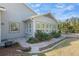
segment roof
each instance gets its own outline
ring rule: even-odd
[[[28,5],[24,4],[27,8],[37,15],[37,13],[31,9]]]
[[[34,18],[42,16],[50,17],[56,21],[57,23],[57,21],[54,16],[50,13],[45,13],[47,14],[42,14],[36,15],[29,17],[25,20],[23,21],[32,20]]]

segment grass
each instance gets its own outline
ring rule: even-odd
[[[53,49],[49,51],[44,53],[45,55],[50,56],[73,56],[77,55],[75,56],[79,55],[79,39],[74,38],[76,39],[71,38],[73,39],[67,39],[61,42],[58,46]]]
[[[60,48],[70,45],[69,41],[68,41],[64,39],[65,40],[61,41],[61,43],[57,46],[53,49],[56,49]]]

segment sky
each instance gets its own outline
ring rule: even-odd
[[[55,18],[57,18],[59,20],[64,20],[73,16],[75,17],[79,17],[79,3],[28,3],[27,5],[38,14],[42,14],[50,12],[53,13],[51,14],[55,16]]]

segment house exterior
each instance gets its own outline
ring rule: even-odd
[[[35,37],[35,34],[37,30],[40,30],[44,32],[49,33],[53,31],[57,31],[57,22],[55,18],[53,18],[55,17],[51,15],[51,13],[44,14],[42,15],[38,15],[27,6],[25,4],[19,3],[0,3],[0,46],[3,46],[6,41],[7,40],[11,39],[10,40],[17,38],[23,37],[27,36],[25,37]]]
[[[1,35],[1,18],[2,20],[1,16],[2,12],[5,12],[7,10],[4,8],[0,7],[0,44],[1,42],[1,38],[2,40]]]
[[[11,39],[20,37],[24,37],[25,36],[24,29],[24,23],[22,21],[26,19],[31,16],[36,15],[36,13],[29,8],[29,7],[22,3],[0,3],[0,34],[1,32],[0,37],[0,41],[1,45],[0,43],[1,46],[2,42],[8,40],[6,39]]]
[[[37,30],[39,30],[46,33],[51,33],[53,31],[58,31],[58,26],[57,21],[51,13],[47,13],[47,14],[38,15],[32,16],[24,21],[23,21],[25,24],[25,33],[27,37],[35,37],[35,34]]]

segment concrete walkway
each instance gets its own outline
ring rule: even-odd
[[[21,45],[19,46],[25,47],[29,47],[30,46],[27,42],[26,44],[26,39],[24,38],[19,38],[14,40],[16,41],[14,42],[17,42]]]
[[[31,50],[29,53],[38,53],[42,51],[39,51],[39,49],[47,46],[61,40],[67,37],[74,37],[79,38],[79,34],[63,34],[62,36],[58,38],[54,38],[48,41],[46,41],[34,44],[30,44],[25,41],[28,39],[23,38],[19,38],[14,40],[14,41],[19,43],[22,47],[27,47],[31,46],[32,49]]]
[[[40,53],[42,51],[39,51],[39,49],[47,46],[54,43],[59,41],[65,38],[66,37],[61,37],[59,38],[54,38],[48,41],[40,42],[42,43],[31,44],[29,45],[33,48],[32,49],[30,53]]]
[[[15,42],[17,42],[23,47],[27,47],[31,46],[32,49],[31,50],[29,53],[40,53],[42,51],[39,51],[39,48],[45,47],[49,45],[50,44],[52,44],[58,41],[59,41],[65,37],[61,37],[59,38],[54,38],[48,41],[40,42],[42,43],[31,44],[27,43],[25,38],[21,38],[15,39]]]
[[[62,34],[63,37],[70,37],[79,38],[79,34],[77,33],[71,33],[69,34]]]

